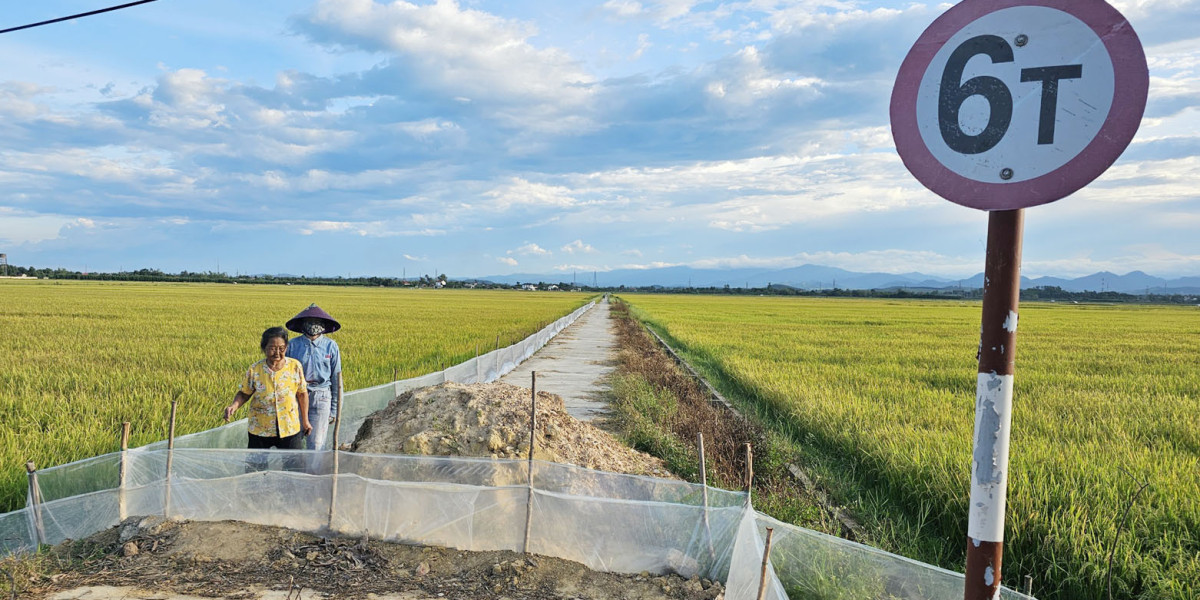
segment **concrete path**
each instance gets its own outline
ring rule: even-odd
[[[604,417],[608,411],[607,393],[611,388],[606,377],[616,368],[617,352],[616,332],[609,318],[609,303],[601,301],[514,370],[501,378],[503,382],[524,387],[530,387],[530,371],[537,371],[537,390],[553,393],[563,397],[567,412],[579,421],[590,421]]]

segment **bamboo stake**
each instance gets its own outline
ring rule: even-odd
[[[700,476],[702,488],[703,508],[703,521],[705,529],[710,561],[715,561],[715,552],[713,544],[709,516],[709,503],[706,468],[706,460],[703,433],[698,433],[698,439],[700,470]]]
[[[332,467],[331,492],[330,503],[327,528],[332,530],[335,516],[335,512],[340,465],[340,425],[343,409],[343,400],[344,394],[339,393],[337,401],[337,410],[334,419],[332,455],[333,462]]]
[[[500,334],[496,334],[496,350],[500,350]]]
[[[747,501],[749,504],[753,478],[753,457],[752,448],[750,443],[745,443],[745,491],[747,495]]]
[[[166,463],[166,475],[165,480],[164,503],[163,509],[164,513],[164,518],[170,518],[171,488],[171,477],[172,469],[176,419],[178,399],[172,400],[168,436],[168,449]]]
[[[531,529],[532,508],[533,494],[533,460],[535,440],[536,424],[536,371],[531,371],[531,417],[530,421],[531,425],[528,464],[528,478],[527,511],[525,523],[525,527],[523,547],[523,552],[527,554],[528,552]]]
[[[28,461],[26,466],[29,484],[29,489],[30,503],[32,507],[36,542],[38,546],[44,545],[46,539],[43,518],[41,509],[42,499],[37,477],[37,470],[34,461]]]
[[[772,546],[773,528],[768,527],[766,530],[767,534],[761,566],[760,577],[760,583],[757,595],[757,600],[763,600],[765,597],[768,578],[767,580],[768,562]]]
[[[1032,591],[1033,579],[1031,575],[1025,575],[1023,579],[1023,593],[1027,596],[1032,596]]]
[[[123,422],[120,440],[120,448],[121,454],[119,466],[119,477],[118,498],[119,520],[122,521],[127,517],[127,509],[126,490],[128,471],[128,444],[130,436],[131,422]]]

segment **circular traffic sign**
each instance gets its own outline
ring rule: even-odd
[[[1148,70],[1140,41],[1124,16],[1102,0],[964,0],[937,18],[921,35],[901,65],[891,97],[890,114],[894,141],[905,166],[926,188],[955,203],[984,210],[1008,210],[1044,204],[1065,197],[1088,184],[1106,170],[1126,148],[1140,124],[1148,93]]]

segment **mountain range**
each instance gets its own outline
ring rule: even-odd
[[[982,288],[983,273],[964,279],[952,279],[915,272],[897,274],[877,272],[861,273],[834,267],[807,264],[795,267],[779,269],[750,268],[704,269],[680,266],[646,269],[622,269],[607,271],[544,274],[524,273],[483,277],[477,279],[506,284],[536,282],[555,283],[568,282],[580,285],[643,287],[765,287],[769,285],[783,285],[803,289],[894,289],[930,290],[952,288]],[[1105,271],[1077,278],[1066,278],[1047,276],[1032,278],[1022,277],[1021,288],[1055,286],[1071,292],[1093,291],[1098,292],[1110,291],[1131,294],[1200,294],[1200,276],[1168,279],[1134,271],[1121,275]]]

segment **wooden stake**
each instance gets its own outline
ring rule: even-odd
[[[334,419],[332,455],[333,462],[332,467],[331,492],[327,529],[332,530],[335,516],[335,512],[340,464],[340,425],[343,409],[343,404],[344,393],[339,393],[337,401],[337,410]],[[339,385],[341,385],[341,379],[339,374]],[[344,385],[340,386],[344,389]]]
[[[127,453],[131,427],[131,422],[123,422],[120,443],[120,448],[121,454],[119,466],[119,475],[118,498],[119,520],[122,521],[127,517],[127,509],[126,490],[128,471],[128,458]]]
[[[500,334],[497,334],[496,339],[496,350],[500,350]]]
[[[698,434],[699,460],[700,476],[702,488],[703,508],[703,521],[706,533],[708,549],[711,561],[715,560],[715,550],[713,544],[709,516],[709,502],[707,486],[706,461],[703,432]]]
[[[766,530],[767,534],[761,566],[760,577],[760,583],[757,595],[757,600],[763,600],[765,597],[768,579],[767,578],[768,564],[772,546],[773,528],[768,527]]]
[[[530,421],[531,425],[528,465],[528,472],[527,479],[528,483],[527,506],[523,547],[523,553],[528,553],[531,530],[532,507],[533,493],[533,460],[535,440],[536,424],[536,371],[531,371],[531,417]]]
[[[745,480],[744,484],[747,497],[747,502],[749,502],[753,479],[753,457],[752,448],[750,443],[745,443]]]
[[[479,359],[479,344],[480,343],[476,342],[475,347],[476,381],[476,383],[483,383],[481,372],[481,363]]]
[[[163,512],[164,510],[164,518],[170,518],[171,488],[171,475],[172,469],[176,419],[178,399],[174,399],[171,405],[170,418],[168,434],[168,448],[166,464],[166,470]]]
[[[1028,596],[1032,596],[1032,591],[1033,579],[1031,575],[1025,575],[1023,581],[1023,593]]]
[[[28,461],[26,465],[28,479],[30,502],[32,508],[35,532],[35,541],[38,546],[44,545],[46,539],[41,508],[42,500],[40,489],[38,484],[36,464],[32,461]]]

